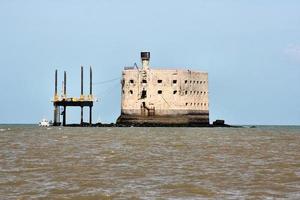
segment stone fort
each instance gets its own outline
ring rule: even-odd
[[[208,85],[208,73],[181,69],[154,68],[150,67],[150,52],[141,52],[142,67],[125,67],[122,73],[121,114],[117,120],[117,124],[126,125],[171,126],[209,126],[209,108]]]

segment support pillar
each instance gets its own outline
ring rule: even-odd
[[[63,126],[66,126],[66,106],[64,106],[63,119]]]
[[[82,127],[83,125],[83,107],[81,105],[81,122],[80,123]]]
[[[92,89],[92,68],[90,65],[90,98],[93,99],[93,97],[92,94],[93,96]],[[91,127],[92,125],[92,106],[89,106],[89,123]]]
[[[89,106],[89,123],[91,127],[92,125],[92,106]]]
[[[57,124],[57,106],[54,106],[54,120],[53,125],[56,126]]]
[[[81,66],[81,99],[83,96],[83,66]]]
[[[66,97],[67,92],[66,94],[66,88],[67,80],[66,71],[64,71],[64,90],[63,92],[65,99]]]
[[[55,70],[55,89],[54,98],[57,98],[57,70]]]
[[[92,69],[90,65],[90,95],[92,98]]]
[[[57,70],[55,70],[55,84],[54,82],[55,86],[54,99],[52,100],[56,101],[58,97],[57,96]],[[54,120],[53,125],[56,126],[57,124],[57,107],[55,104],[54,109],[54,119],[53,122]]]

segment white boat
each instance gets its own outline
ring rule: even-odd
[[[51,122],[50,122],[46,119],[45,118],[43,119],[39,122],[39,126],[42,127],[49,127],[51,124]]]

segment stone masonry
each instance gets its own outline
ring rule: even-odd
[[[209,109],[208,86],[208,73],[204,72],[198,72],[189,70],[175,69],[167,69],[149,68],[150,52],[141,52],[142,67],[126,67],[122,73],[122,89],[121,114],[117,121],[118,124],[126,125],[153,126],[209,126]]]

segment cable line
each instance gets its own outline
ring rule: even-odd
[[[120,80],[120,77],[116,78],[103,81],[93,83],[93,85],[105,84],[106,83],[112,82],[118,80]]]

